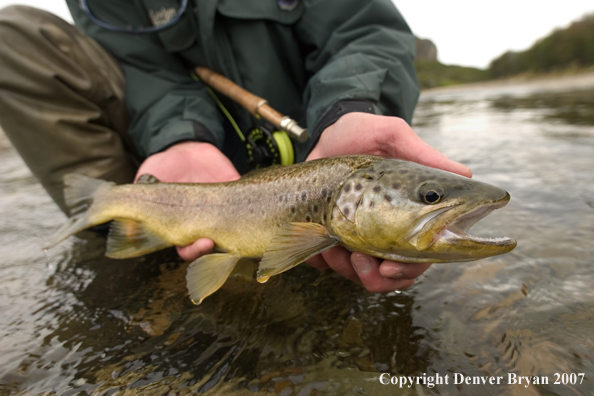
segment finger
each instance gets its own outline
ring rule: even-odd
[[[322,255],[329,267],[331,267],[334,271],[338,273],[345,278],[350,280],[360,285],[362,284],[357,273],[353,267],[350,260],[351,253],[343,247],[334,247],[322,253]]]
[[[447,171],[471,178],[472,176],[472,171],[466,166],[460,163],[451,160],[441,152],[423,142],[424,146],[422,150],[418,152],[414,161],[420,164]]]
[[[384,293],[396,290],[403,290],[411,286],[414,282],[414,280],[408,279],[395,279],[384,277],[381,275],[379,270],[381,261],[380,259],[358,252],[354,252],[351,256],[352,264],[356,271],[364,287],[369,291],[373,293]]]
[[[402,279],[411,280],[416,278],[426,271],[429,268],[431,264],[425,263],[403,263],[390,261],[386,260],[380,264],[379,271],[380,275],[386,278],[396,279],[394,280]]]
[[[398,144],[393,144],[393,156],[399,158],[411,161],[431,167],[444,170],[467,177],[472,177],[472,172],[469,168],[462,164],[451,160],[445,155],[425,142],[403,121],[397,123],[399,131],[398,136]]]
[[[202,238],[189,245],[182,247],[177,246],[177,251],[179,255],[183,260],[187,261],[191,261],[195,260],[201,256],[211,252],[214,247],[214,242],[210,239],[206,238]]]
[[[329,267],[325,260],[321,254],[314,256],[307,260],[306,263],[311,266],[321,271],[328,268]]]

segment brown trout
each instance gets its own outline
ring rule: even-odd
[[[176,245],[184,246],[204,237],[214,239],[218,253],[203,256],[189,265],[187,279],[190,298],[197,304],[222,286],[241,258],[261,258],[257,278],[262,282],[303,262],[311,257],[337,245],[384,259],[412,263],[469,261],[509,252],[516,246],[516,241],[509,238],[479,238],[466,233],[470,227],[493,210],[506,205],[510,198],[507,192],[496,187],[457,175],[410,162],[373,156],[355,155],[321,159],[289,166],[277,166],[253,172],[236,181],[224,183],[198,184],[162,183],[148,175],[142,178],[142,183],[117,186],[113,183],[73,174],[65,177],[65,198],[73,215],[46,246],[51,247],[73,234],[92,226],[112,221],[107,243],[106,256],[116,258],[134,257]]]

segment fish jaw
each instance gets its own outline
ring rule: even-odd
[[[489,202],[482,202],[470,207],[462,205],[445,208],[433,218],[425,224],[417,234],[413,235],[410,241],[419,251],[424,251],[428,256],[432,256],[434,262],[458,261],[478,259],[506,253],[514,249],[518,243],[513,239],[508,237],[490,238],[484,238],[468,234],[468,230],[477,222],[495,210],[504,207],[511,199],[507,192],[502,199]]]

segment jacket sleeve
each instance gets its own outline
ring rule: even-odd
[[[189,140],[209,142],[222,149],[224,135],[221,116],[214,102],[202,84],[195,82],[180,58],[164,49],[154,34],[137,34],[113,32],[94,24],[81,9],[77,0],[67,0],[76,25],[100,44],[119,61],[126,79],[125,100],[131,119],[129,132],[140,153],[145,157],[158,152],[178,142]],[[150,26],[150,21],[135,8],[131,2],[123,2],[118,0],[116,5],[112,4],[114,0],[105,0],[101,2],[93,2],[92,12],[104,21],[120,26],[131,24],[138,26]]]
[[[305,67],[310,76],[304,95],[304,101],[307,105],[307,125],[314,130],[311,137],[313,147],[324,129],[333,123],[343,114],[353,111],[360,111],[401,117],[410,123],[420,90],[414,67],[414,37],[405,21],[390,0],[305,0],[306,10],[296,26],[296,33],[306,49]]]

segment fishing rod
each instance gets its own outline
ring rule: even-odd
[[[299,142],[305,142],[308,137],[306,129],[300,127],[296,121],[287,116],[283,115],[271,107],[266,100],[246,90],[225,77],[205,67],[198,66],[194,68],[194,72],[204,83],[233,100],[249,111],[254,117],[261,117],[272,123],[275,126],[288,133],[291,137]]]

